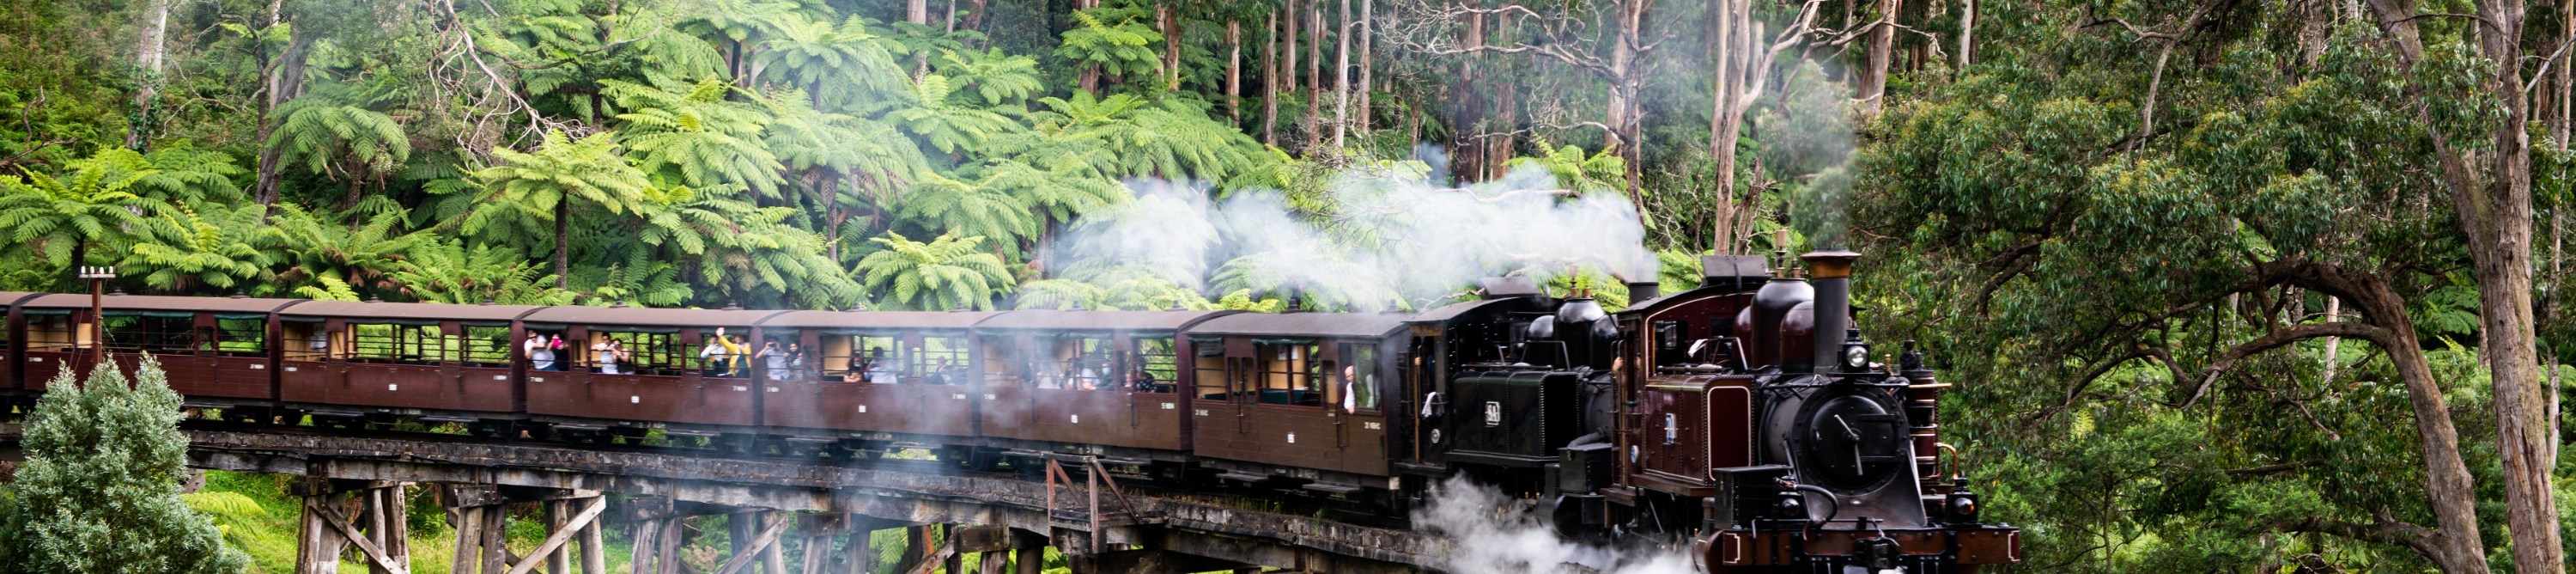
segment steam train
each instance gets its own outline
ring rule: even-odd
[[[1661,297],[1652,283],[1629,284],[1633,306],[1609,314],[1591,297],[1552,298],[1526,279],[1487,279],[1480,298],[1416,314],[1197,311],[1027,310],[993,312],[835,311],[480,305],[109,295],[96,313],[90,295],[0,292],[0,414],[22,416],[58,373],[85,371],[102,360],[130,370],[147,354],[158,359],[190,410],[243,425],[310,424],[359,432],[412,424],[459,429],[496,440],[673,441],[765,455],[818,457],[850,464],[918,449],[963,468],[1030,471],[1046,459],[1085,458],[1126,479],[1299,497],[1399,514],[1459,475],[1529,500],[1528,510],[1567,535],[1688,547],[1711,572],[1949,573],[2020,561],[2017,529],[1978,522],[1979,499],[1955,475],[1943,483],[1935,406],[1943,388],[1910,345],[1894,369],[1877,362],[1851,325],[1848,284],[1854,253],[1822,252],[1805,256],[1812,281],[1756,256],[1708,256],[1701,287]]]

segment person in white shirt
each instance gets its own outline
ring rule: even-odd
[[[1345,365],[1342,374],[1343,385],[1341,407],[1347,413],[1356,412],[1357,396],[1356,391],[1358,387],[1357,382],[1356,367],[1352,365]]]
[[[708,338],[698,356],[702,365],[702,373],[706,376],[722,376],[725,371],[725,363],[726,349],[718,342],[720,338]]]
[[[605,339],[592,345],[590,349],[594,352],[601,374],[619,374],[617,370],[617,350],[613,344],[614,339]]]
[[[757,356],[762,359],[766,368],[764,374],[767,380],[778,381],[787,379],[790,375],[787,356],[778,346],[776,341],[766,341]]]
[[[531,334],[523,347],[525,354],[531,362],[531,366],[537,370],[553,370],[556,358],[547,342],[546,336],[541,334]]]

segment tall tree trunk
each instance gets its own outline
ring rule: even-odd
[[[165,52],[164,45],[170,8],[168,0],[148,0],[138,41],[136,64],[138,87],[133,99],[134,113],[125,142],[127,148],[140,151],[145,149],[162,81],[162,64]]]
[[[1371,92],[1373,88],[1373,0],[1361,0],[1360,18],[1357,22],[1359,54],[1357,96],[1357,117],[1354,127],[1364,133],[1370,129],[1373,123]]]
[[[258,142],[262,147],[255,182],[254,199],[259,205],[268,206],[278,201],[280,190],[280,148],[266,145],[273,132],[277,119],[272,115],[276,107],[296,96],[301,90],[304,65],[311,46],[318,38],[313,32],[291,30],[291,38],[288,48],[279,56],[270,72],[259,112]],[[271,27],[278,25],[280,17],[273,11],[281,7],[282,2],[272,1]]]
[[[1973,62],[1973,35],[1977,5],[1976,0],[1961,0],[1961,13],[1959,19],[1959,25],[1960,29],[1957,40],[1956,56],[1958,68],[1963,71]]]
[[[1485,45],[1484,13],[1471,12],[1459,16],[1457,42],[1462,50],[1472,50],[1459,58],[1458,77],[1447,100],[1454,104],[1450,130],[1453,138],[1451,172],[1453,178],[1460,185],[1485,178],[1484,146],[1476,137],[1480,131],[1485,97],[1478,64],[1483,58],[1481,53],[1471,52]]]
[[[1267,40],[1264,44],[1262,56],[1262,136],[1264,144],[1275,147],[1279,144],[1276,133],[1277,100],[1282,84],[1278,59],[1279,45],[1285,39],[1280,34],[1281,16],[1276,10],[1269,15],[1266,28]]]
[[[1162,65],[1164,72],[1162,80],[1167,89],[1178,91],[1180,79],[1180,58],[1183,39],[1180,20],[1174,13],[1170,0],[1156,3],[1156,15],[1160,30],[1164,38],[1164,47]]]
[[[2446,131],[2453,127],[2431,120],[2428,102],[2418,106],[2418,118],[2434,145],[2440,175],[2465,233],[2481,297],[2481,355],[2489,370],[2497,418],[2498,440],[2515,571],[2522,574],[2563,573],[2564,561],[2551,476],[2555,461],[2549,458],[2556,437],[2547,435],[2549,415],[2539,375],[2532,303],[2533,211],[2527,121],[2531,105],[2523,91],[2521,37],[2526,7],[2519,0],[2481,0],[2476,3],[2478,54],[2491,69],[2481,69],[2486,97],[2498,98],[2503,114],[2498,121],[2468,129],[2489,129],[2492,147],[2474,152],[2449,146]],[[2412,0],[2369,0],[2380,22],[2409,66],[2426,61],[2418,27],[2418,9]],[[2426,86],[2412,85],[2408,94],[2422,103],[2435,97]]]
[[[1283,94],[1296,92],[1299,74],[1299,38],[1304,17],[1298,0],[1285,0],[1283,11],[1278,16],[1284,23],[1285,34],[1278,39],[1283,54],[1281,67],[1278,76],[1272,80],[1280,86],[1274,90]]]
[[[1323,42],[1323,18],[1319,0],[1310,0],[1306,5],[1308,42],[1307,65],[1307,106],[1306,115],[1307,137],[1306,152],[1310,157],[1322,143],[1321,117]]]
[[[1878,0],[1877,17],[1870,35],[1867,68],[1862,77],[1859,89],[1862,112],[1867,115],[1874,115],[1881,107],[1890,68],[1894,42],[1896,17],[1902,6],[1901,0]]]
[[[926,26],[930,25],[928,5],[928,0],[907,0],[906,7],[906,21],[915,24]]]
[[[958,25],[957,12],[957,4],[956,0],[948,0],[945,12],[945,32],[950,33],[954,33]]]
[[[1642,158],[1638,152],[1642,148],[1636,140],[1638,134],[1637,97],[1641,94],[1642,74],[1637,61],[1642,41],[1642,15],[1648,0],[1623,0],[1615,5],[1614,20],[1615,32],[1609,62],[1610,87],[1607,100],[1607,125],[1610,131],[1609,140],[1619,146],[1619,155],[1627,162],[1623,175],[1626,193],[1641,214],[1645,211],[1640,179]]]
[[[1337,153],[1345,147],[1351,100],[1350,82],[1351,14],[1350,0],[1339,0],[1338,28],[1335,35],[1337,44],[1334,87],[1336,96],[1335,122],[1332,131],[1332,144]]]
[[[2384,278],[2316,263],[2274,263],[2269,270],[2290,277],[2289,284],[2317,291],[2350,304],[2367,327],[2353,331],[2386,352],[2408,394],[2424,472],[2425,487],[2436,528],[2426,529],[2388,519],[2372,525],[2322,525],[2315,519],[2303,530],[2331,532],[2346,537],[2407,546],[2433,562],[2440,571],[2453,574],[2484,574],[2487,570],[2476,514],[2477,499],[2471,477],[2461,455],[2458,436],[2441,388],[2430,371],[2405,300],[2399,297]]]
[[[1240,23],[1238,18],[1229,16],[1226,22],[1226,43],[1229,49],[1224,92],[1226,97],[1228,119],[1239,126],[1241,119],[1241,69],[1242,57]]]
[[[558,201],[555,207],[554,235],[554,256],[556,280],[556,287],[560,289],[568,289],[569,267],[568,234],[569,216],[569,206],[572,198],[567,194]]]

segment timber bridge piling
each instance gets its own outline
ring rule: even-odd
[[[635,574],[692,572],[678,556],[691,517],[726,514],[732,552],[714,569],[714,574],[965,574],[964,555],[981,554],[976,574],[1035,574],[1045,547],[1056,547],[1076,573],[1254,571],[1270,566],[1296,572],[1367,574],[1434,571],[1444,543],[1414,531],[1274,511],[1202,494],[1121,489],[1082,460],[1050,463],[1042,481],[1005,473],[959,473],[934,464],[839,465],[820,460],[715,457],[641,449],[591,449],[557,444],[482,441],[459,435],[366,435],[305,432],[313,429],[187,428],[190,468],[300,475],[290,492],[303,500],[297,574],[336,572],[341,556],[352,556],[373,574],[409,574],[405,495],[412,488],[435,488],[457,535],[451,573],[512,574],[605,574],[603,522],[621,516],[635,545],[629,562]],[[511,507],[534,506],[548,537],[523,557],[504,545]],[[869,533],[904,528],[903,559],[895,571],[877,569]],[[808,550],[792,571],[781,550],[792,537]],[[15,459],[17,435],[14,425],[0,429],[0,451]]]

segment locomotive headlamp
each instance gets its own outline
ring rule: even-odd
[[[1957,523],[1972,523],[1977,520],[1977,516],[1981,508],[1977,495],[1963,490],[1949,494],[1946,501],[1947,511],[1952,522]]]
[[[1869,356],[1869,349],[1864,345],[1845,345],[1842,350],[1841,362],[1847,371],[1858,371],[1866,369]]]
[[[1808,518],[1803,496],[1794,492],[1784,493],[1774,507],[1779,517],[1787,519],[1798,519],[1802,520]]]
[[[1869,366],[1869,349],[1867,344],[1861,339],[1858,328],[1849,328],[1845,339],[1840,350],[1839,363],[1846,372],[1859,372],[1867,370]]]

